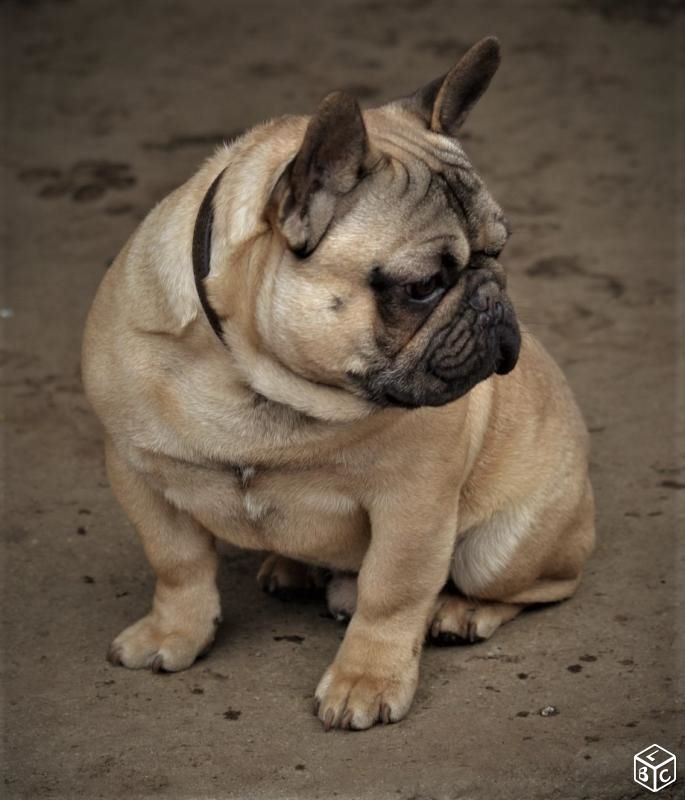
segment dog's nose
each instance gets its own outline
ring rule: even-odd
[[[469,299],[468,303],[471,308],[477,312],[477,318],[479,323],[484,326],[492,323],[499,324],[502,320],[504,316],[504,309],[502,303],[498,300],[492,302],[490,297],[484,294],[474,293]]]

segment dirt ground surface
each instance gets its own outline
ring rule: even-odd
[[[137,0],[3,2],[5,297],[1,306],[6,495],[4,579],[4,793],[6,798],[281,798],[614,800],[652,796],[632,781],[632,755],[655,742],[685,758],[682,706],[685,452],[684,333],[685,3],[627,0],[321,2]],[[111,494],[104,474],[101,431],[85,400],[79,377],[79,350],[84,317],[106,267],[152,205],[189,176],[217,143],[264,119],[287,112],[308,113],[327,90],[348,87],[368,106],[407,92],[448,69],[468,44],[492,32],[503,41],[504,65],[464,131],[463,144],[511,221],[515,232],[504,256],[518,312],[562,364],[584,410],[593,438],[592,474],[598,503],[598,545],[578,594],[571,601],[524,615],[481,645],[425,649],[419,691],[407,720],[363,733],[325,732],[312,713],[312,692],[344,633],[319,604],[285,604],[261,594],[254,579],[260,556],[230,550],[223,559],[220,579],[225,619],[212,653],[185,672],[163,676],[111,667],[103,656],[112,637],[147,610],[154,584],[137,538]],[[683,774],[660,797],[683,797]]]

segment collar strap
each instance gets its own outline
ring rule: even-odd
[[[213,181],[203,199],[195,223],[192,245],[192,255],[193,269],[197,293],[206,316],[212,328],[219,339],[223,342],[222,330],[219,316],[211,305],[208,299],[204,282],[210,271],[211,257],[211,242],[214,217],[214,209],[213,200],[220,181],[225,171],[224,168]]]

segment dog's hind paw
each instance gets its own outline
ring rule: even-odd
[[[436,603],[436,607],[428,631],[428,640],[435,645],[449,645],[479,642],[490,638],[501,625],[517,616],[524,606],[515,604],[470,600],[458,595],[441,594]]]
[[[262,590],[282,600],[297,600],[301,601],[321,597],[327,579],[327,575],[325,570],[276,554],[271,554],[264,560],[257,574],[257,582]]]
[[[333,575],[327,587],[326,594],[327,605],[329,612],[333,618],[340,622],[348,623],[351,618],[356,608],[357,600],[357,575],[346,573],[338,573]]]

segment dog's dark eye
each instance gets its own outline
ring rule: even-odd
[[[444,292],[444,285],[440,274],[437,273],[420,281],[405,284],[404,289],[410,300],[414,302],[425,303],[431,301]]]

